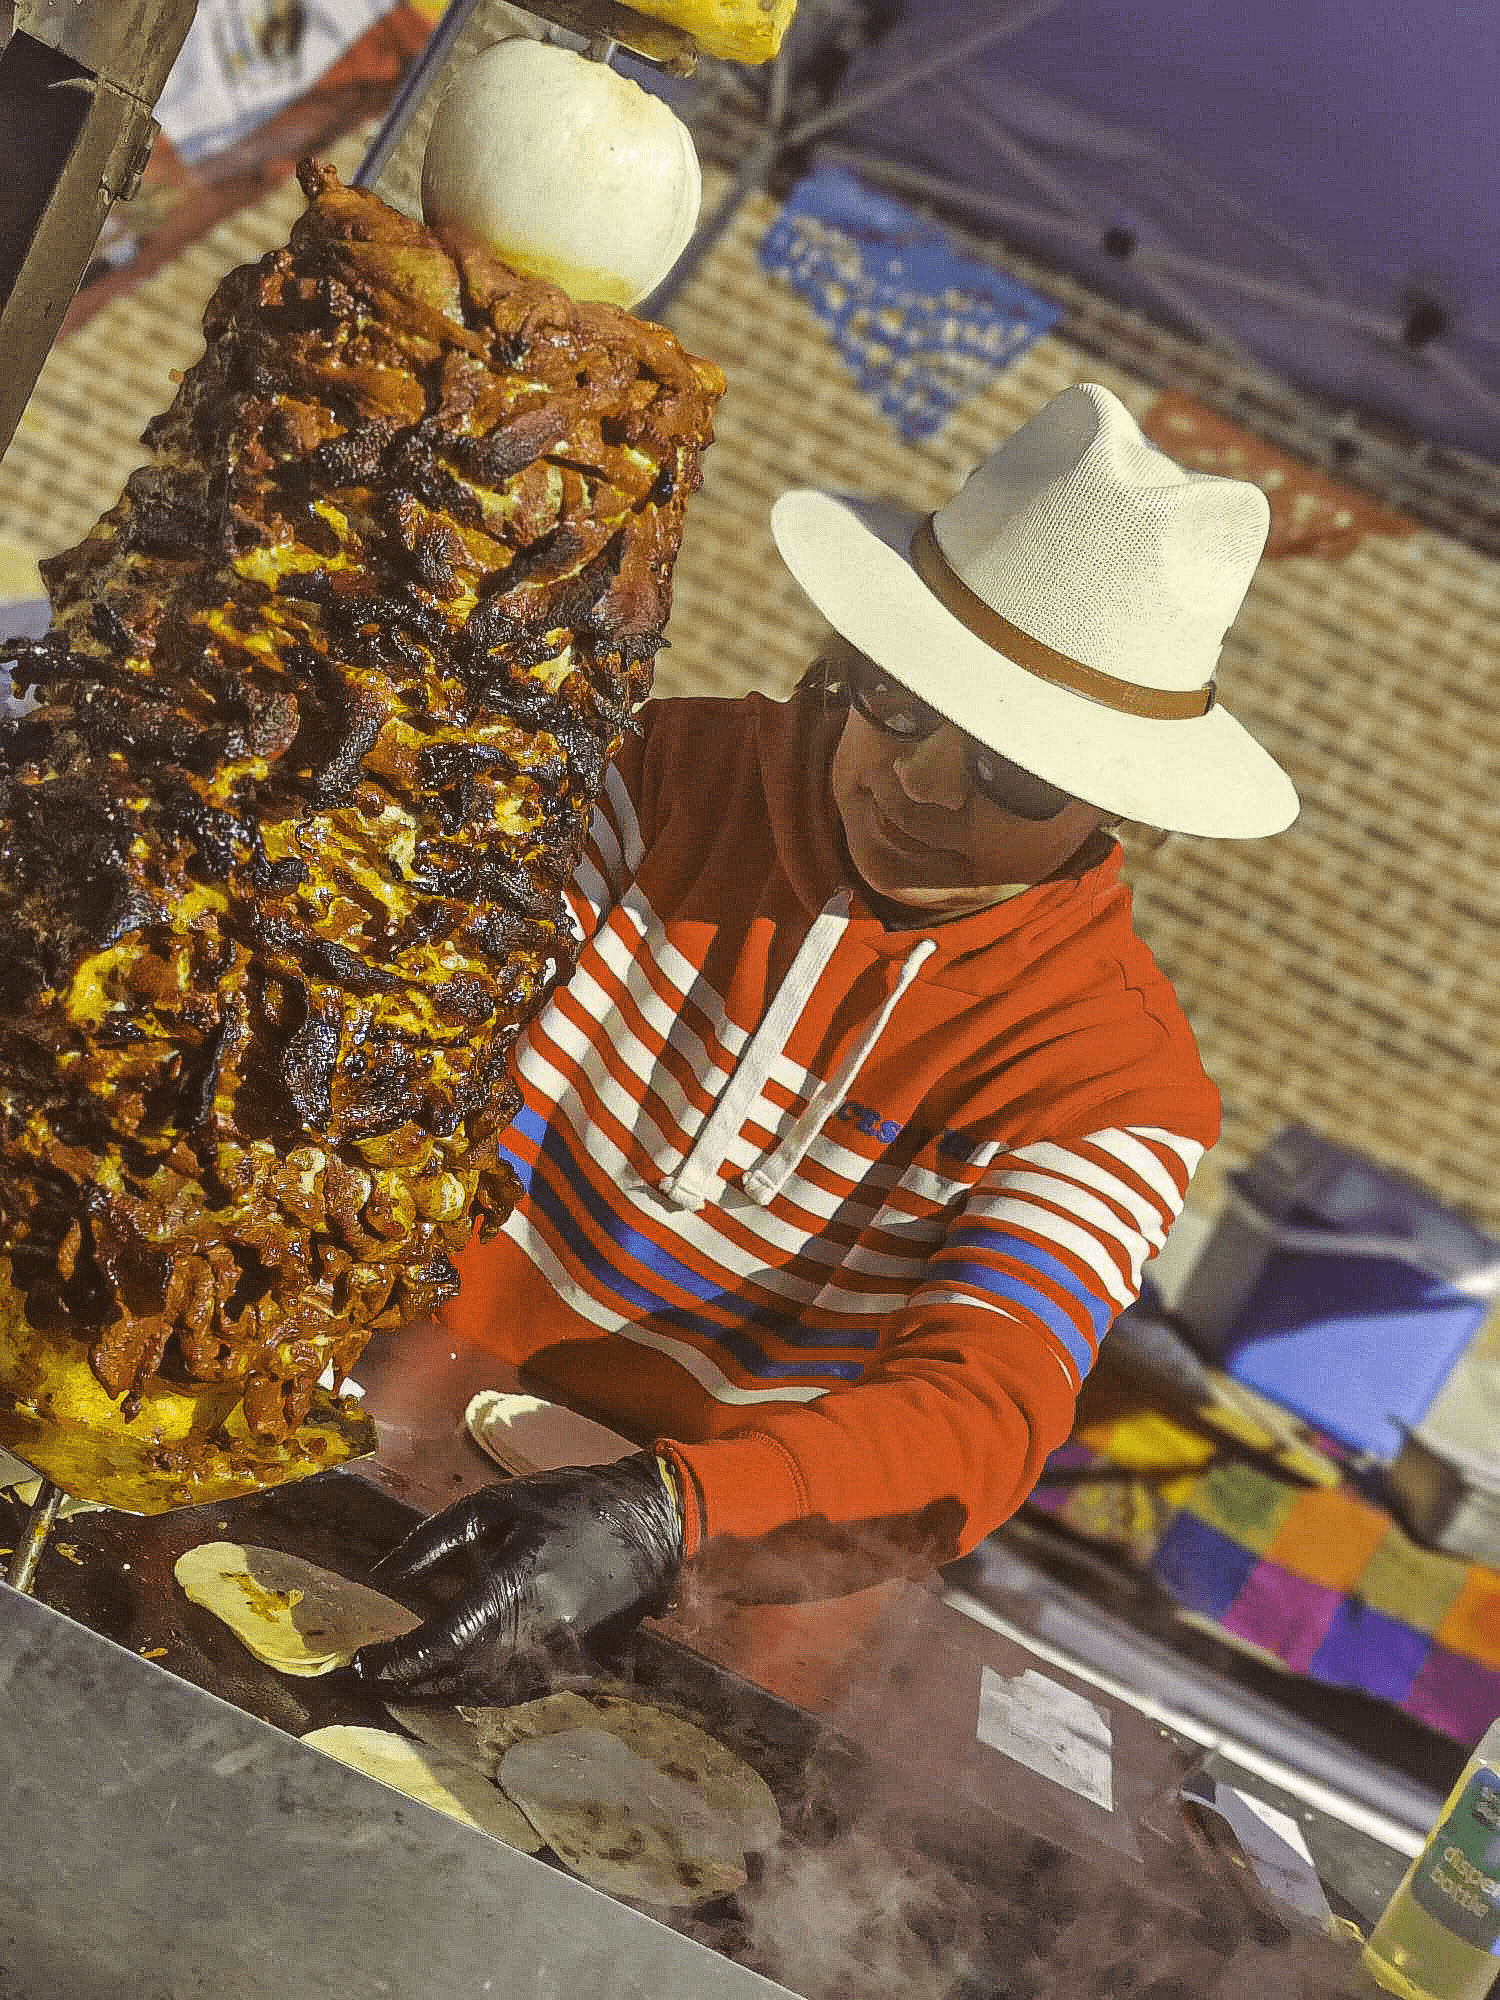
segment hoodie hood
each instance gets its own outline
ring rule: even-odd
[[[747,1127],[763,1123],[772,1084],[788,1067],[792,1041],[837,957],[843,962],[835,987],[863,966],[857,987],[866,1009],[829,1065],[810,1077],[806,1099],[784,1122],[758,1160],[741,1169],[740,1193],[762,1207],[779,1196],[833,1118],[853,1099],[859,1077],[889,1032],[903,1037],[901,1010],[919,982],[930,981],[960,994],[989,995],[1015,982],[1019,968],[1045,958],[1054,943],[1072,945],[1093,920],[1128,920],[1129,896],[1120,878],[1121,853],[1114,841],[1100,842],[1098,855],[986,908],[938,923],[891,926],[851,874],[828,774],[843,719],[798,698],[778,705],[752,696],[754,749],[775,860],[805,922],[795,953],[786,965],[685,1155],[660,1183],[660,1194],[674,1206],[696,1211],[725,1197],[728,1161]]]

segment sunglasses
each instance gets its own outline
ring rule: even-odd
[[[966,777],[972,790],[1010,815],[1032,822],[1046,822],[1058,816],[1074,797],[963,734]],[[906,741],[921,741],[949,720],[926,704],[868,660],[863,657],[849,666],[847,681],[851,702],[860,715],[883,732]]]

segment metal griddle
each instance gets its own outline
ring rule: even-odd
[[[32,1911],[50,1887],[67,1903],[75,1937],[62,1941],[44,1900],[45,1939],[12,1918],[10,1959],[0,1925],[0,1992],[9,2000],[112,2000],[120,1986],[90,1985],[91,1972],[169,1930],[170,1979],[132,1988],[155,2000],[301,2000],[301,1995],[535,1995],[537,2000],[669,2000],[788,1991],[817,2000],[1053,1994],[1065,1968],[1075,1995],[1209,1991],[1232,1950],[1267,1951],[1279,1967],[1286,1938],[1224,1856],[1186,1839],[1172,1786],[1135,1818],[1136,1857],[1076,1838],[1067,1816],[1047,1818],[1019,1766],[1000,1776],[1000,1812],[973,1788],[984,1754],[912,1687],[903,1741],[838,1728],[650,1627],[600,1667],[600,1683],[689,1716],[760,1771],[778,1798],[786,1835],[743,1892],[692,1911],[641,1911],[589,1890],[548,1857],[526,1858],[321,1757],[292,1739],[332,1721],[392,1725],[378,1704],[342,1679],[288,1679],[257,1663],[216,1619],[181,1596],[171,1570],[187,1546],[224,1538],[279,1547],[356,1578],[444,1493],[495,1476],[456,1420],[453,1392],[487,1364],[435,1335],[387,1344],[406,1402],[379,1378],[371,1402],[391,1413],[376,1466],[340,1469],[255,1496],[147,1517],[102,1511],[61,1520],[38,1562],[34,1600],[0,1590],[0,1726],[10,1746],[10,1809],[0,1820],[0,1874]],[[1092,1983],[1098,1941],[1127,1923],[1140,1936],[1171,1937],[1173,1985]],[[317,1948],[267,1958],[262,1893],[279,1898],[278,1925]],[[354,1911],[360,1934],[343,1976],[330,1983],[330,1953]],[[954,1659],[978,1636],[957,1614],[945,1614]],[[435,1444],[427,1451],[405,1426],[420,1406]],[[880,1972],[880,1952],[900,1952],[901,1983]],[[418,1481],[430,1482],[418,1501],[386,1489]],[[14,1500],[0,1526],[14,1533],[24,1517]],[[82,1868],[87,1892],[61,1894]]]
[[[0,1593],[0,1712],[6,1732],[7,1810],[0,1818],[0,1992],[21,2000],[327,2000],[500,1995],[549,2000],[774,2000],[779,1988],[546,1865],[407,1800],[26,1596]]]
[[[249,1498],[144,1518],[105,1510],[61,1521],[38,1564],[34,1595],[50,1610],[110,1643],[93,1672],[101,1714],[113,1713],[136,1662],[147,1661],[191,1690],[251,1717],[292,1738],[335,1721],[393,1726],[382,1705],[340,1677],[286,1678],[256,1661],[215,1617],[187,1601],[173,1580],[173,1564],[185,1548],[224,1537],[285,1550],[356,1578],[418,1518],[417,1511],[358,1476],[335,1472]],[[787,1832],[776,1868],[793,1876],[806,1860],[853,1839],[864,1861],[909,1884],[915,1935],[929,1928],[935,1952],[952,1946],[954,1925],[967,1925],[974,1977],[949,1991],[958,2000],[989,1992],[996,1957],[1031,1956],[1038,1939],[1035,1885],[1071,1863],[1046,1841],[1009,1842],[1001,1878],[991,1855],[988,1880],[970,1883],[954,1873],[955,1858],[912,1845],[911,1800],[900,1801],[865,1754],[815,1718],[655,1632],[644,1631],[591,1677],[572,1669],[556,1685],[600,1685],[685,1714],[751,1763],[773,1787]],[[791,1951],[760,1937],[740,1898],[730,1898],[695,1910],[646,1913],[700,1947],[800,1991]],[[607,1900],[587,1891],[583,1919],[597,1924]],[[276,1749],[290,1763],[316,1755],[287,1741]],[[516,1690],[521,1697],[547,1691],[537,1681]],[[21,1510],[12,1500],[9,1530],[19,1526]]]

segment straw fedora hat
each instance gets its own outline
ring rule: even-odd
[[[1298,798],[1289,776],[1217,700],[1213,679],[1225,633],[1240,607],[1267,538],[1270,511],[1263,492],[1251,483],[1185,470],[1148,442],[1119,398],[1098,384],[1079,384],[1061,393],[1007,439],[932,517],[804,489],[783,493],[771,512],[775,543],[797,583],[836,631],[912,692],[993,750],[1113,815],[1191,834],[1246,838],[1281,832],[1298,814]]]

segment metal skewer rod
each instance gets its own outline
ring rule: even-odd
[[[354,186],[373,188],[397,146],[409,121],[449,57],[477,7],[479,0],[452,0],[398,87],[354,177]]]
[[[56,1520],[64,1494],[55,1484],[43,1478],[38,1494],[29,1508],[25,1527],[12,1556],[5,1580],[18,1591],[30,1593],[39,1561]]]

